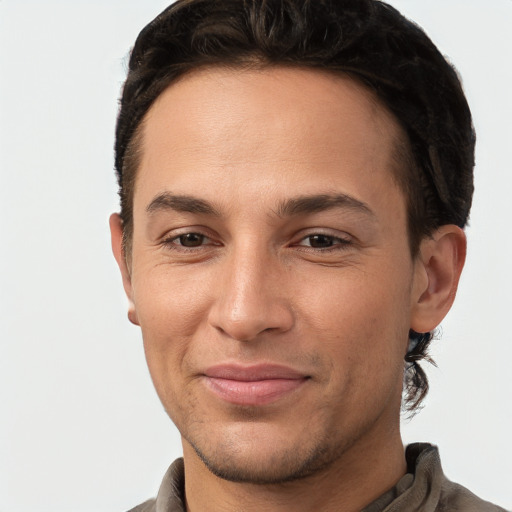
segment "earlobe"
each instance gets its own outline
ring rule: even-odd
[[[109,220],[111,235],[111,244],[113,253],[120,270],[124,289],[129,302],[128,309],[128,318],[130,322],[136,325],[139,325],[133,297],[133,291],[130,272],[124,252],[123,247],[123,224],[120,215],[115,213],[110,216]]]
[[[454,225],[445,225],[436,230],[432,235],[422,241],[416,263],[415,283],[413,289],[413,299],[411,319],[411,327],[414,331],[422,333],[431,331],[439,325],[450,309],[454,301],[466,254],[466,238],[462,229]]]

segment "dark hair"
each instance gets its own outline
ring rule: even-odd
[[[422,30],[386,3],[376,0],[178,0],[142,30],[131,53],[128,74],[122,94],[116,132],[115,161],[120,190],[125,252],[128,256],[131,250],[133,193],[140,152],[143,119],[155,99],[176,79],[197,68],[214,65],[242,67],[284,65],[305,67],[349,75],[371,89],[398,120],[408,138],[396,145],[400,170],[395,177],[406,195],[409,238],[412,256],[416,255],[421,239],[443,224],[455,224],[464,228],[468,218],[472,197],[475,136],[470,111],[457,74]],[[415,409],[427,393],[428,381],[418,362],[428,357],[427,350],[432,337],[431,333],[411,333],[412,347],[406,356],[405,401],[409,411]]]

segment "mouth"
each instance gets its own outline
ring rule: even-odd
[[[206,370],[204,376],[205,385],[217,396],[228,403],[245,406],[260,406],[272,403],[292,394],[305,384],[310,377],[293,369],[277,365],[259,365],[247,367],[236,365],[219,365]]]

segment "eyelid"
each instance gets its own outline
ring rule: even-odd
[[[318,235],[327,237],[347,243],[354,241],[354,237],[346,232],[324,228],[312,228],[314,229],[301,230],[294,238],[299,242],[308,238]]]
[[[159,244],[168,246],[181,247],[185,249],[194,249],[194,247],[188,247],[172,243],[181,237],[188,234],[196,234],[204,237],[206,243],[202,244],[196,248],[212,245],[218,246],[223,244],[218,239],[219,237],[209,229],[203,226],[184,226],[168,231],[160,237]],[[314,228],[302,230],[294,236],[294,241],[289,245],[294,246],[310,247],[315,250],[321,250],[302,243],[313,236],[322,236],[327,238],[331,238],[334,242],[334,247],[345,246],[356,242],[353,236],[345,232],[336,231],[334,234],[332,230],[325,228]]]
[[[321,236],[323,237],[332,239],[334,241],[339,241],[343,243],[349,243],[351,240],[347,237],[336,236],[323,233],[316,233],[308,235],[307,235],[300,240],[301,241],[317,236]]]
[[[179,241],[183,236],[190,235],[197,235],[198,237],[202,237],[202,239],[203,243],[196,247],[204,246],[205,245],[209,245],[208,243],[204,243],[211,240],[210,237],[207,236],[197,232],[186,232],[188,233],[184,233],[174,236],[172,236],[164,240],[164,243],[172,243],[176,241]],[[182,243],[178,243],[180,244],[175,244],[181,247],[186,247]],[[192,247],[187,247],[188,248],[194,248]]]
[[[206,246],[221,245],[220,242],[216,241],[215,236],[210,230],[200,226],[188,226],[180,228],[176,228],[165,233],[160,239],[159,244],[165,247],[170,247],[182,250],[196,250]],[[172,243],[186,234],[195,234],[203,237],[210,243],[204,243],[195,247],[189,247],[174,243]]]
[[[326,254],[337,253],[348,250],[353,247],[355,241],[354,237],[345,232],[336,231],[335,233],[326,228],[312,228],[314,229],[303,230],[295,237],[295,241],[291,243],[291,247],[304,252],[315,254]],[[310,238],[315,236],[320,236],[332,239],[332,244],[325,247],[315,247],[309,243],[305,243],[309,237]]]

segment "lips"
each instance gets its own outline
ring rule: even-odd
[[[259,365],[247,367],[236,365],[218,365],[205,370],[204,381],[209,390],[223,400],[232,404],[250,406],[266,405],[281,399],[293,393],[307,381],[309,377],[288,367],[276,365]]]

